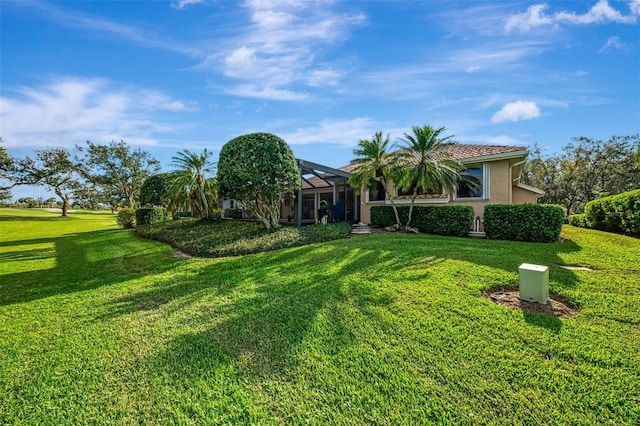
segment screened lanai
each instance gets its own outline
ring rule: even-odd
[[[354,192],[347,182],[350,175],[349,166],[338,169],[333,168],[305,160],[297,159],[301,172],[301,188],[293,198],[284,199],[281,209],[281,219],[294,224],[298,226],[319,221],[319,211],[322,203],[327,206],[329,221],[347,221],[352,222],[359,219],[359,195]]]

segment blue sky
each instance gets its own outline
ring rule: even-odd
[[[297,157],[336,167],[350,163],[355,144],[379,130],[397,139],[416,125],[444,126],[458,142],[531,146],[536,143],[552,154],[578,135],[607,140],[612,135],[634,134],[640,132],[640,0],[536,1],[342,1],[259,0],[242,2],[211,0],[143,1],[1,1],[1,63],[0,132],[11,155],[21,157],[45,146],[74,146],[88,140],[98,144],[120,139],[150,152],[168,171],[171,158],[179,149],[212,150],[216,158],[223,143],[241,134],[262,131],[277,134],[289,143]]]

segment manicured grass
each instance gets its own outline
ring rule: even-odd
[[[565,226],[563,243],[537,244],[398,234],[377,234],[235,258],[176,260],[166,245],[133,237],[132,231],[118,231],[110,217],[16,217],[14,211],[1,209],[0,218],[0,423],[80,424],[85,423],[210,423],[415,424],[433,423],[476,424],[637,424],[640,417],[640,240]],[[480,297],[482,290],[496,285],[517,283],[517,266],[524,262],[550,265],[552,290],[579,304],[582,312],[571,319],[557,319],[500,307]],[[595,272],[563,270],[557,264],[588,265]]]
[[[254,221],[222,220],[213,221],[190,219],[176,220],[138,227],[135,233],[139,236],[164,242],[191,255],[205,257],[220,257],[252,254],[345,238],[350,237],[351,227],[348,223],[336,223],[324,225],[319,224],[300,227],[285,226],[272,230],[266,230],[262,224]]]

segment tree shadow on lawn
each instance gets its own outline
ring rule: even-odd
[[[320,339],[328,350],[353,344],[353,335],[344,315],[362,315],[373,321],[385,321],[376,315],[377,308],[392,304],[395,296],[389,288],[381,288],[376,281],[385,269],[409,267],[412,259],[386,252],[339,247],[339,241],[320,245],[305,246],[274,253],[225,259],[203,268],[197,276],[183,282],[159,283],[153,288],[115,300],[106,310],[110,316],[131,314],[148,309],[148,300],[159,300],[157,315],[168,321],[177,321],[176,327],[198,330],[185,333],[179,332],[148,359],[149,368],[156,374],[160,369],[179,382],[193,376],[206,375],[208,370],[231,362],[245,374],[261,376],[282,375],[297,365],[299,351],[303,351],[309,334],[313,329],[313,340]],[[430,273],[426,269],[417,278],[425,280]],[[370,270],[363,270],[362,265],[371,265]]]
[[[53,248],[9,251],[0,254],[0,260],[3,264],[3,269],[7,271],[11,262],[55,259],[55,267],[51,268],[4,274],[0,279],[0,305],[27,302],[56,295],[83,291],[109,285],[141,276],[158,273],[171,268],[178,261],[170,256],[166,247],[149,244],[140,244],[131,238],[129,231],[104,230],[65,235],[57,237],[14,241],[3,243],[2,246],[21,246],[41,244],[53,244]]]

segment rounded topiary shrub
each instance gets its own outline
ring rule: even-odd
[[[279,225],[280,213],[280,201],[293,193],[301,187],[301,173],[292,151],[285,141],[277,136],[267,133],[254,133],[240,136],[231,140],[224,145],[220,152],[217,177],[220,195],[225,198],[239,201],[269,229]]]
[[[116,220],[119,226],[123,229],[131,229],[136,226],[136,222],[135,209],[127,208],[122,208],[117,212]]]

